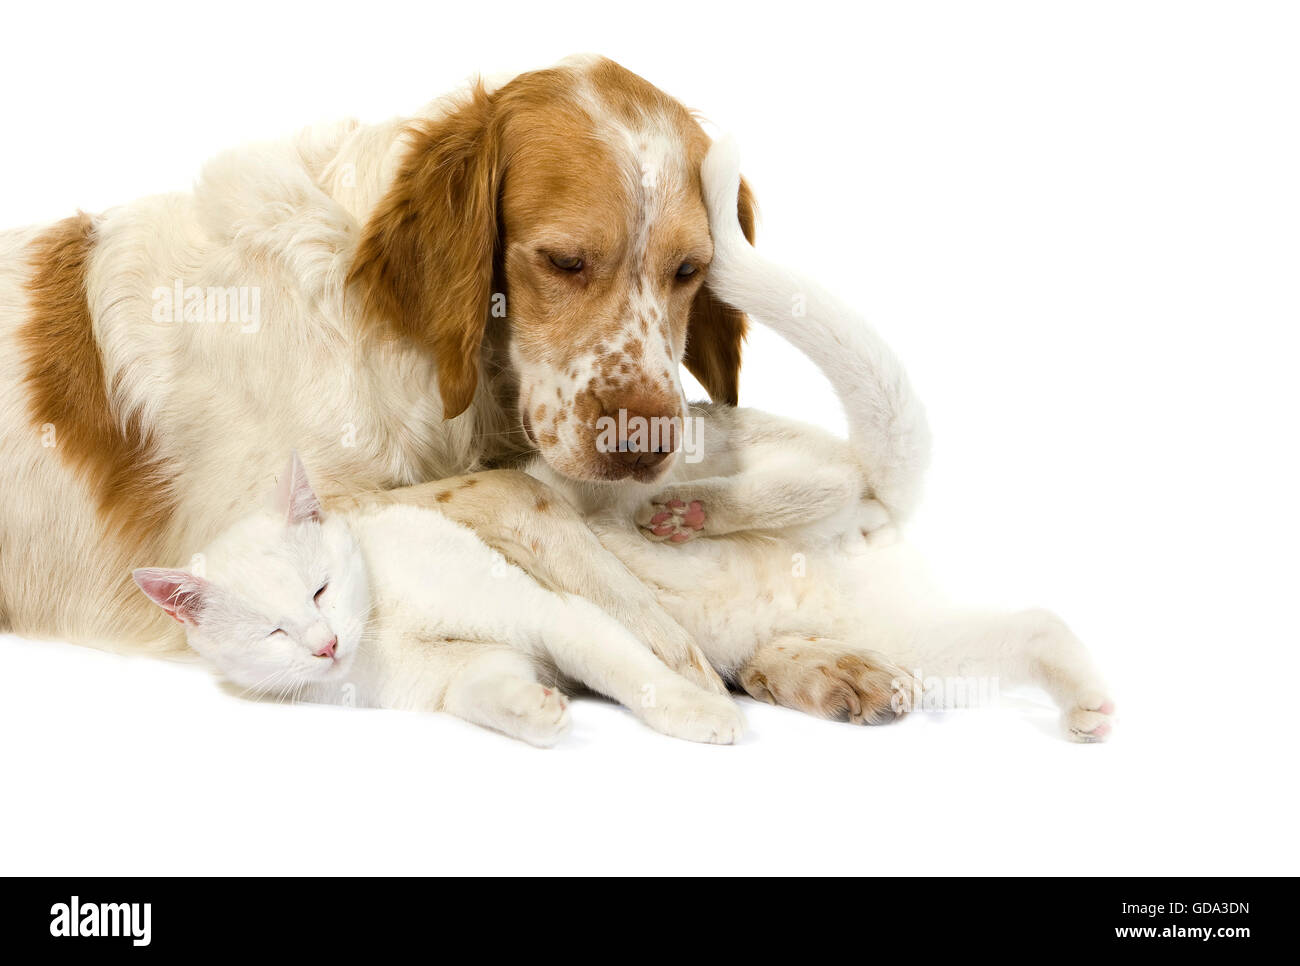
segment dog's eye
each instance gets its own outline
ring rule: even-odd
[[[679,279],[688,279],[697,273],[697,266],[689,260],[681,264],[676,271],[676,277]]]
[[[584,262],[581,258],[574,256],[565,256],[551,255],[549,258],[551,263],[559,270],[570,273],[575,273],[581,271],[584,266]]]

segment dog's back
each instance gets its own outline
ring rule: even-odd
[[[0,463],[4,468],[4,498],[0,503],[0,621],[10,631],[97,644],[179,647],[179,628],[142,603],[129,580],[130,569],[153,560],[188,565],[198,548],[257,501],[291,448],[299,447],[329,493],[402,485],[461,469],[474,461],[475,421],[446,424],[428,387],[437,380],[427,357],[395,345],[365,345],[346,319],[343,288],[358,229],[351,215],[313,181],[313,163],[300,138],[219,158],[208,167],[193,193],[149,197],[97,216],[79,214],[50,225],[0,234]]]

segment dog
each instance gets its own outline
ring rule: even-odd
[[[180,647],[183,637],[133,589],[131,568],[166,560],[193,567],[192,552],[244,512],[296,446],[328,500],[519,463],[537,453],[563,477],[606,485],[652,482],[674,461],[673,429],[687,411],[678,369],[684,363],[716,401],[735,404],[746,319],[702,287],[713,251],[698,173],[710,139],[685,106],[609,59],[582,56],[496,84],[476,82],[411,117],[371,126],[349,122],[308,129],[290,140],[232,151],[209,162],[192,192],[147,198],[102,213],[0,234],[0,627],[24,634],[147,649]],[[625,585],[652,649],[674,667],[708,665],[648,594]],[[668,423],[670,430],[653,441],[601,434],[618,415]],[[574,592],[622,566],[590,542],[595,558],[576,569]],[[738,214],[752,238],[755,204],[746,186]]]

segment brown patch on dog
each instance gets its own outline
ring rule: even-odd
[[[539,512],[546,512],[551,506],[549,499],[544,496],[539,495],[535,503],[535,509]]]
[[[453,495],[452,491],[443,491],[438,493],[435,497],[436,502],[441,503],[445,503],[451,500]]]
[[[360,296],[364,319],[382,334],[411,341],[426,348],[437,365],[444,417],[453,418],[468,408],[477,387],[481,347],[493,289],[493,262],[497,239],[496,207],[501,173],[497,160],[498,128],[492,124],[493,100],[478,82],[458,107],[439,119],[415,123],[410,133],[408,150],[393,183],[367,222],[348,280]]]
[[[797,709],[819,717],[863,724],[888,723],[901,714],[892,707],[893,683],[907,678],[901,670],[875,655],[832,641],[809,637],[803,643],[817,641],[817,647],[789,651],[781,645],[771,644],[758,648],[740,670],[739,681],[744,690],[757,700]]]
[[[713,401],[734,406],[739,404],[739,382],[743,343],[749,326],[746,316],[717,299],[707,287],[702,287],[696,295],[691,310],[684,364],[708,392]],[[750,186],[742,178],[738,198],[738,213],[743,233],[750,244],[754,242],[757,207]]]
[[[86,289],[88,263],[96,243],[94,222],[82,212],[51,227],[32,241],[29,252],[32,274],[27,284],[31,312],[17,334],[23,357],[31,423],[38,431],[46,424],[54,425],[57,456],[81,477],[94,495],[102,522],[137,546],[164,532],[175,507],[160,461],[138,419],[134,416],[122,427],[112,411],[101,351],[95,338]]]

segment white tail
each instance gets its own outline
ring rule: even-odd
[[[761,257],[743,236],[737,214],[739,178],[738,150],[729,138],[716,140],[703,163],[702,175],[715,249],[707,284],[719,298],[773,329],[810,358],[829,380],[845,408],[851,444],[860,459],[877,499],[899,520],[907,516],[919,501],[921,481],[929,459],[930,434],[925,414],[898,359],[860,315],[809,278]]]

